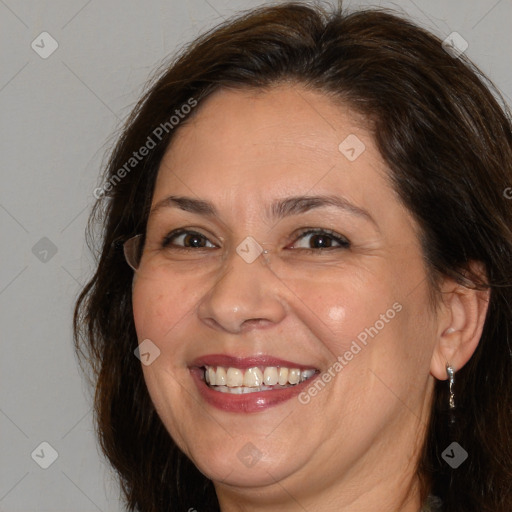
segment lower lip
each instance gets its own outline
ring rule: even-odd
[[[291,399],[301,393],[304,389],[310,385],[315,378],[315,375],[309,379],[298,384],[287,388],[270,391],[264,391],[242,394],[240,395],[216,391],[209,387],[203,379],[203,370],[199,368],[192,368],[191,371],[192,376],[204,400],[209,404],[221,410],[230,412],[247,413],[259,412],[280,404]]]

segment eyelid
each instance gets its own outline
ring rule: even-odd
[[[343,235],[332,230],[324,228],[315,228],[309,227],[307,228],[301,228],[292,235],[293,239],[292,245],[296,243],[298,239],[305,236],[318,234],[327,235],[336,241],[339,245],[339,247],[335,247],[323,248],[322,250],[331,249],[346,249],[352,246],[349,239]],[[182,235],[197,235],[202,237],[217,248],[219,248],[218,244],[210,239],[210,237],[193,228],[177,228],[164,236],[161,244],[163,248],[171,246],[171,240]],[[213,249],[213,247],[196,247],[194,248],[177,245],[172,245],[173,249],[182,250],[198,250]],[[322,249],[322,248],[300,248],[300,250],[317,252]],[[221,242],[224,240],[220,237]]]
[[[309,235],[321,234],[328,235],[338,243],[341,245],[339,247],[327,248],[323,248],[323,250],[330,249],[347,249],[352,245],[350,240],[346,237],[332,230],[324,228],[303,228],[294,235],[294,240],[293,244],[295,244],[299,238]],[[310,248],[309,249],[301,248],[301,250],[312,251],[317,251],[321,250],[320,248],[316,249]]]
[[[171,246],[175,249],[180,249],[187,250],[191,249],[195,250],[206,249],[214,249],[211,247],[203,247],[193,248],[177,245],[171,244],[171,240],[176,238],[182,235],[197,235],[202,237],[217,248],[218,248],[218,245],[210,239],[210,237],[193,228],[180,228],[173,230],[164,236],[161,243],[162,247],[165,248]]]

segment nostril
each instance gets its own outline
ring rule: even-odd
[[[243,330],[244,328],[253,327],[261,327],[270,322],[269,321],[269,320],[262,318],[255,318],[253,319],[248,319],[244,321],[242,325],[240,330]]]

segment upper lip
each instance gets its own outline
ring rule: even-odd
[[[282,367],[304,369],[315,369],[314,366],[286,360],[268,355],[257,355],[245,357],[236,356],[225,354],[209,354],[200,357],[194,360],[191,365],[193,367],[217,366],[238,368],[239,369],[246,369],[256,367]]]

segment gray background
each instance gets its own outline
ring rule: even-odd
[[[0,277],[1,353],[0,384],[0,511],[104,511],[122,511],[118,487],[112,472],[98,452],[92,423],[91,392],[78,370],[72,344],[71,319],[73,301],[90,274],[92,259],[84,244],[84,231],[105,153],[116,131],[138,97],[151,71],[170,53],[197,34],[239,10],[260,4],[250,0],[151,0],[146,2],[131,0],[40,0],[36,1],[0,0],[0,108],[1,130],[0,145],[2,184],[0,191],[1,258]],[[491,77],[511,104],[512,93],[511,38],[512,0],[400,0],[396,2],[367,2],[353,0],[344,4],[351,9],[364,5],[381,5],[399,9],[443,38],[456,30],[469,44],[466,53]],[[37,37],[46,30],[58,43],[58,49],[44,60],[30,45],[34,39],[39,53],[51,49],[50,40]],[[51,450],[40,443],[47,441],[59,456],[46,470],[37,465],[52,462]]]

